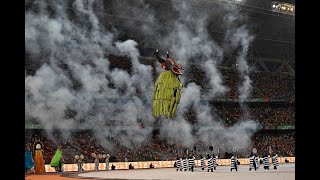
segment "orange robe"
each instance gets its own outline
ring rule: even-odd
[[[34,166],[35,170],[35,173],[38,174],[45,173],[45,164],[43,156],[43,153],[41,149],[36,149],[35,152],[34,158],[35,168]]]

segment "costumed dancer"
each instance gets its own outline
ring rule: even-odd
[[[35,173],[38,174],[45,173],[45,163],[43,155],[43,149],[42,149],[43,147],[42,143],[39,141],[41,140],[37,140],[34,145],[34,157],[35,169]]]
[[[50,165],[50,166],[55,168],[56,172],[62,172],[63,170],[64,161],[62,155],[61,146],[58,146],[58,147],[53,157],[52,158]]]
[[[183,157],[183,167],[184,171],[187,171],[188,167],[188,159]]]
[[[108,154],[107,153],[105,159],[106,157],[105,161],[106,165],[106,169],[108,172],[109,168],[109,161],[110,155]]]
[[[161,73],[155,83],[154,91],[153,104],[153,110],[152,115],[155,117],[159,117],[164,114],[166,118],[174,118],[176,115],[177,107],[180,102],[181,94],[183,85],[182,84],[179,77],[182,73],[181,70],[185,69],[181,65],[175,62],[174,59],[170,58],[167,50],[166,59],[162,59],[159,55],[159,50],[157,49],[155,53],[155,56],[159,63],[161,63],[160,67],[166,70]]]
[[[254,168],[255,172],[257,170],[257,166],[256,162],[255,157],[252,153],[250,156],[250,160],[249,171],[252,171],[250,170]]]
[[[263,162],[264,168],[265,170],[269,170],[269,156],[266,154],[263,158]]]
[[[78,168],[78,172],[82,172],[83,171],[83,167],[81,166],[83,166],[83,162],[84,156],[82,155],[78,156],[80,155],[75,155],[75,161],[77,164]]]
[[[193,171],[195,163],[195,161],[194,156],[190,156],[188,160],[189,170],[190,171],[194,172]]]
[[[205,157],[201,155],[200,154],[201,162],[201,170],[204,170],[205,168]]]
[[[236,156],[232,156],[231,159],[231,172],[234,168],[237,172],[238,170],[238,166],[237,168],[238,164],[238,160],[234,157]]]
[[[34,171],[34,166],[35,164],[32,158],[32,152],[31,154],[30,147],[28,146],[26,147],[25,156],[25,173],[28,174]]]
[[[183,158],[180,157],[179,160],[180,158],[180,171],[182,171],[184,167],[183,162]]]
[[[275,153],[272,158],[272,163],[274,167],[274,169],[277,169],[277,166],[279,166],[278,157],[277,153],[276,155]]]
[[[213,167],[215,171],[216,169],[217,165],[217,161],[216,163],[217,159],[217,155],[216,157],[213,153]]]
[[[213,156],[210,156],[210,158],[208,154],[208,172],[211,170],[211,172],[213,172],[214,164],[213,160]]]
[[[176,171],[180,171],[178,170],[182,171],[182,170],[181,166],[182,168],[181,162],[181,158],[178,157],[176,161]]]
[[[258,155],[255,155],[255,159],[254,159],[256,164],[256,168],[259,169],[260,165],[259,163],[259,159]]]
[[[95,163],[94,170],[95,171],[99,171],[99,155],[94,153],[93,154],[93,158],[95,158],[94,163]]]

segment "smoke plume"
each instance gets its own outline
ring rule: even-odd
[[[194,1],[172,1],[169,5],[178,16],[173,18],[165,14],[161,18],[167,20],[167,26],[163,26],[158,15],[162,11],[145,1],[140,1],[141,4],[131,8],[127,11],[119,10],[120,6],[110,5],[107,1],[79,0],[70,1],[60,0],[26,1],[25,22],[25,51],[33,61],[37,61],[41,65],[34,74],[26,74],[25,81],[25,94],[26,116],[37,120],[47,129],[58,128],[95,129],[95,136],[104,148],[111,150],[113,145],[108,139],[110,137],[118,139],[124,146],[130,147],[134,144],[143,143],[153,130],[152,126],[141,127],[141,123],[148,124],[153,124],[156,120],[151,116],[154,80],[152,72],[161,70],[155,59],[156,70],[149,65],[142,64],[139,60],[140,53],[137,47],[139,42],[133,39],[120,37],[120,32],[118,25],[139,28],[135,35],[140,37],[147,36],[152,38],[154,42],[170,51],[171,56],[188,70],[194,64],[205,73],[209,92],[194,83],[189,83],[187,73],[181,76],[184,87],[176,118],[172,120],[163,120],[160,126],[160,134],[162,138],[174,141],[180,141],[186,148],[192,148],[196,143],[196,139],[202,140],[207,147],[211,145],[224,150],[244,149],[250,147],[250,139],[254,132],[258,129],[258,125],[252,120],[242,121],[230,127],[224,127],[221,118],[212,111],[212,105],[207,102],[226,95],[230,88],[224,84],[224,78],[218,68],[222,63],[227,47],[232,47],[239,50],[237,59],[238,69],[244,82],[239,88],[239,99],[244,100],[249,97],[252,88],[249,76],[249,69],[246,59],[246,54],[253,37],[245,25],[237,26],[233,23],[241,18],[241,14],[234,14],[235,7],[229,6],[217,7],[215,13],[209,10],[197,10],[192,6]],[[208,29],[212,16],[223,21],[224,17],[229,17],[224,21],[225,38],[221,43],[211,35]],[[107,57],[111,54],[128,57],[132,65],[132,73],[117,68],[109,69],[110,62]],[[107,15],[106,8],[111,8],[115,16],[129,17],[133,19],[146,18],[140,27],[131,21],[121,21],[116,25],[107,25],[115,18]],[[192,124],[186,120],[184,115],[191,106],[195,107],[197,122]],[[62,137],[68,140],[68,133]]]

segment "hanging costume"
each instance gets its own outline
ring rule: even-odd
[[[182,84],[178,76],[182,74],[180,70],[183,70],[183,67],[175,62],[172,58],[170,58],[167,51],[167,59],[162,59],[159,55],[158,49],[155,54],[155,55],[159,63],[161,63],[161,68],[165,69],[165,71],[161,73],[155,83],[154,91],[153,104],[153,111],[152,115],[155,117],[159,117],[164,114],[168,118],[174,118],[176,115],[177,107],[180,101],[182,89]]]

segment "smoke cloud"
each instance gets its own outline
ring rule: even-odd
[[[26,12],[25,26],[26,44],[26,51],[33,57],[39,57],[45,62],[34,75],[27,75],[25,79],[26,116],[37,119],[46,129],[81,128],[79,129],[103,127],[103,131],[99,130],[95,131],[96,138],[101,140],[106,148],[112,148],[105,141],[106,137],[118,138],[122,144],[129,147],[134,143],[141,143],[153,130],[149,128],[141,128],[139,120],[153,121],[150,107],[152,96],[152,67],[141,64],[138,59],[139,53],[136,47],[137,43],[131,40],[113,43],[116,39],[117,34],[106,29],[99,20],[97,16],[104,12],[98,8],[102,1],[80,0],[72,1],[72,9],[68,9],[68,1],[38,1],[30,2],[32,7],[40,9],[38,12],[30,10]],[[109,61],[104,57],[110,54],[127,55],[133,64],[133,76],[123,70],[117,69],[109,70]],[[114,88],[110,87],[111,81],[115,84]],[[69,134],[64,134],[63,138],[67,139]],[[81,19],[81,23],[76,23],[77,19]],[[67,116],[68,112],[73,112],[71,116]],[[67,14],[73,13],[74,18]],[[144,93],[137,93],[137,89]],[[128,133],[123,133],[126,128]]]
[[[110,7],[114,8],[115,15],[137,18],[144,17],[147,22],[142,25],[137,36],[153,36],[160,24],[157,15],[160,11],[144,1],[140,1],[144,6],[143,10],[139,5],[129,11],[120,11],[116,6],[112,6],[103,1],[85,0],[66,1],[62,0],[51,1],[47,0],[39,1],[35,0],[26,2],[27,9],[25,13],[25,41],[26,53],[41,63],[41,67],[32,75],[26,73],[25,82],[25,93],[26,117],[35,118],[47,129],[79,128],[77,129],[95,128],[95,135],[103,147],[112,150],[112,143],[108,140],[109,136],[117,139],[124,145],[131,148],[133,144],[143,143],[153,130],[152,126],[141,127],[141,121],[145,124],[153,124],[156,120],[151,116],[152,110],[153,87],[154,83],[152,71],[160,71],[159,65],[155,59],[156,69],[139,61],[140,52],[137,47],[139,42],[132,39],[119,40],[119,32],[115,26],[107,26],[105,22],[112,21],[112,17],[106,15],[105,8]],[[212,105],[201,100],[215,100],[219,97],[226,95],[230,88],[224,85],[224,78],[217,67],[222,63],[226,51],[225,47],[231,47],[240,49],[236,60],[243,82],[239,89],[239,99],[244,100],[249,97],[252,88],[249,76],[249,69],[246,59],[247,50],[254,39],[245,25],[235,26],[234,22],[241,18],[241,14],[234,14],[234,7],[224,7],[218,13],[214,14],[217,19],[223,20],[225,15],[224,26],[226,33],[224,41],[220,43],[209,34],[208,25],[211,21],[209,15],[211,11],[207,10],[195,11],[192,5],[193,1],[172,1],[170,5],[174,11],[178,14],[177,18],[165,17],[170,27],[163,27],[163,33],[157,33],[158,38],[152,39],[161,47],[167,48],[173,58],[187,69],[194,65],[198,66],[205,74],[208,80],[209,92],[194,83],[188,83],[187,74],[181,76],[184,87],[176,118],[172,120],[161,120],[160,134],[163,139],[178,141],[188,148],[192,148],[196,143],[196,139],[201,139],[207,147],[211,145],[226,151],[249,148],[252,134],[258,129],[258,124],[251,120],[242,121],[230,127],[225,127],[218,116],[212,110]],[[132,62],[132,73],[117,68],[109,69],[110,62],[106,57],[110,54],[125,56]],[[184,115],[191,106],[195,107],[197,122],[193,125],[185,119]],[[121,25],[134,26],[131,21],[123,21]],[[69,134],[64,134],[64,138],[68,139]],[[139,9],[143,11],[143,16],[139,13]]]

